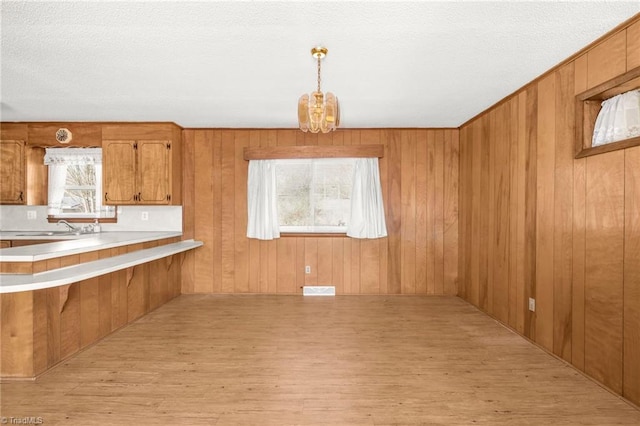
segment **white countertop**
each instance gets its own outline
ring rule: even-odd
[[[170,238],[182,236],[181,232],[104,232],[95,234],[39,236],[34,235],[38,231],[0,231],[0,240],[57,240],[55,242],[0,249],[0,262],[32,262],[94,251]]]

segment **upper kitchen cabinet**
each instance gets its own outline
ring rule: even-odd
[[[170,141],[121,140],[123,141],[103,141],[103,182],[104,200],[106,204],[171,204],[171,153],[172,147]]]
[[[181,128],[172,124],[154,124],[132,125],[107,125],[103,127],[103,181],[104,203],[110,205],[180,205],[181,198]]]
[[[104,200],[105,204],[136,204],[137,195],[136,178],[136,141],[104,141],[102,145],[103,149],[103,170],[102,174],[103,184]]]
[[[25,163],[25,142],[21,140],[0,140],[0,204],[26,204],[26,199],[25,176],[26,172]]]

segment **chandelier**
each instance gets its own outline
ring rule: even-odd
[[[316,133],[320,132],[325,133],[335,130],[339,125],[340,120],[338,99],[333,93],[327,92],[325,95],[321,90],[321,60],[326,56],[328,49],[324,47],[313,47],[311,51],[312,56],[317,59],[317,90],[309,94],[305,94],[301,96],[298,102],[298,113],[299,127],[302,131]]]

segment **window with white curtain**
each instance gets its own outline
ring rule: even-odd
[[[58,217],[82,217],[93,218],[100,217],[103,212],[102,199],[102,148],[46,148],[45,163],[48,167],[48,215]]]
[[[379,238],[387,236],[378,160],[377,158],[334,158],[312,159],[251,160],[248,169],[247,196],[248,215],[247,226],[247,237],[268,240],[279,238],[281,233],[344,233],[351,238]]]
[[[602,107],[597,117],[592,140],[592,147],[598,146],[618,141],[632,138],[640,136],[640,89],[636,89],[610,98],[602,102]]]

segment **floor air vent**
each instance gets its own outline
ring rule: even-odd
[[[303,296],[335,296],[335,286],[303,286]]]

